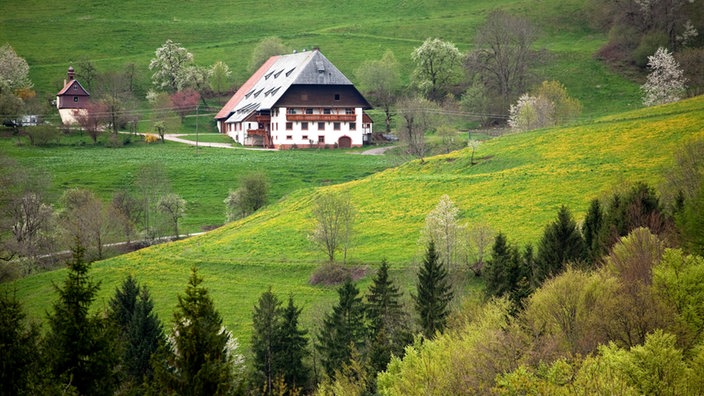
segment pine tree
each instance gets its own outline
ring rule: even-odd
[[[172,346],[163,352],[161,359],[156,359],[154,389],[155,394],[173,393],[190,396],[205,395],[228,395],[234,387],[231,357],[228,352],[228,344],[231,336],[222,325],[222,319],[216,310],[207,289],[201,286],[203,278],[198,276],[195,266],[191,273],[184,295],[179,295],[177,307],[174,313],[174,325],[170,339]]]
[[[531,244],[526,247],[522,256],[518,247],[507,242],[504,234],[500,233],[496,236],[492,251],[491,259],[487,263],[484,273],[486,286],[485,291],[487,297],[494,297],[507,296],[513,304],[515,313],[521,309],[523,299],[531,293],[532,289],[531,285],[532,269],[534,265],[533,249]]]
[[[266,395],[271,395],[276,375],[276,369],[274,360],[278,343],[276,339],[278,330],[281,326],[281,303],[278,299],[272,292],[271,288],[260,296],[258,303],[254,308],[252,317],[254,330],[252,340],[252,350],[254,357],[253,365],[258,378],[256,384],[264,384],[263,388]]]
[[[584,237],[584,238],[589,260],[594,263],[598,260],[603,252],[600,242],[599,236],[604,222],[604,215],[598,198],[591,201],[585,218],[582,232]]]
[[[424,260],[423,265],[418,272],[417,295],[413,296],[416,310],[420,318],[420,323],[424,336],[429,339],[433,338],[436,332],[442,332],[446,325],[447,316],[449,315],[449,304],[453,298],[453,294],[449,283],[447,270],[443,264],[439,259],[436,251],[434,242],[430,240]]]
[[[370,363],[374,372],[384,371],[393,354],[397,356],[402,356],[404,346],[412,341],[406,322],[406,315],[400,302],[402,294],[389,277],[388,271],[389,267],[387,260],[383,259],[367,295],[367,301],[366,310],[370,325],[371,341],[369,356]]]
[[[281,316],[280,326],[277,330],[276,338],[277,342],[276,348],[277,352],[274,358],[275,366],[277,369],[277,375],[283,378],[285,384],[288,390],[292,393],[303,388],[307,385],[309,377],[309,368],[304,364],[304,360],[308,353],[307,347],[308,341],[306,337],[307,331],[303,330],[299,328],[299,317],[302,310],[294,305],[293,295],[289,297],[287,306],[283,310]]]
[[[535,271],[533,274],[534,280],[534,284],[539,285],[547,279],[561,273],[569,262],[577,262],[587,259],[587,252],[584,240],[569,210],[563,205],[558,212],[558,217],[556,221],[546,226],[543,236],[538,246]]]
[[[363,353],[366,337],[364,319],[364,306],[357,287],[349,279],[338,290],[339,299],[338,304],[334,306],[332,311],[324,316],[323,327],[318,335],[320,353],[323,366],[329,376],[334,376],[334,371],[349,362],[353,348]]]
[[[39,333],[37,326],[28,326],[25,322],[26,315],[23,310],[20,302],[6,290],[0,292],[0,395],[21,395],[30,394],[30,388],[31,378],[38,366],[38,360],[36,350],[38,345]]]
[[[49,314],[48,321],[50,329],[45,339],[45,351],[51,371],[59,383],[75,388],[79,394],[92,395],[112,394],[115,383],[115,379],[112,373],[116,360],[116,355],[112,348],[112,343],[106,322],[97,316],[89,314],[89,309],[99,288],[99,284],[93,283],[88,276],[89,264],[84,261],[83,256],[84,249],[78,244],[73,251],[73,258],[68,263],[68,275],[62,287],[54,286],[60,298],[53,304],[53,312]]]
[[[125,378],[123,387],[139,387],[143,381],[151,381],[153,374],[150,359],[165,342],[162,324],[153,311],[153,304],[146,285],[141,290],[135,279],[130,275],[125,280],[120,288],[116,290],[115,295],[109,302],[109,317],[118,329],[122,346],[122,365]]]

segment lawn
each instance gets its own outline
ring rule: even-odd
[[[230,191],[237,188],[241,175],[261,170],[266,176],[270,187],[269,202],[274,203],[291,192],[301,189],[345,182],[367,176],[391,166],[387,157],[354,155],[342,150],[295,150],[278,152],[200,147],[171,142],[146,144],[141,142],[139,137],[131,137],[132,143],[119,148],[107,148],[102,143],[95,146],[87,135],[61,138],[61,144],[48,147],[31,147],[24,139],[22,145],[17,145],[17,139],[10,137],[0,138],[0,153],[15,159],[23,166],[48,173],[52,180],[51,196],[55,202],[66,189],[79,187],[90,189],[107,202],[117,190],[132,188],[137,171],[142,167],[157,163],[164,167],[173,191],[187,200],[187,212],[182,224],[185,232],[198,232],[203,227],[223,224],[225,220],[225,207],[223,201]],[[210,134],[201,134],[214,140],[221,139],[222,135]]]

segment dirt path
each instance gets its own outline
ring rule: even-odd
[[[361,152],[362,155],[382,155],[388,150],[393,148],[395,146],[383,146],[385,147],[380,147],[371,149]]]
[[[223,143],[201,142],[196,142],[191,140],[179,138],[184,135],[180,134],[165,134],[163,139],[170,141],[186,144],[193,145],[193,146],[197,145],[200,147],[207,147],[230,148],[236,148],[232,144],[228,143]]]

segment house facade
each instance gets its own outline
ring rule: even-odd
[[[372,131],[372,119],[363,111],[372,107],[354,86],[318,49],[297,53],[271,57],[246,81],[216,116],[218,130],[229,135],[236,141],[244,145],[285,149],[296,147],[360,147],[370,138]]]
[[[72,125],[77,124],[77,117],[81,114],[85,114],[90,95],[75,78],[75,72],[73,67],[68,67],[67,80],[64,80],[64,86],[62,90],[57,93],[56,103],[63,125]]]

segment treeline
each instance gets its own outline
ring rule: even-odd
[[[40,270],[52,268],[66,257],[66,252],[79,241],[84,250],[84,258],[88,261],[100,260],[116,252],[122,252],[154,243],[165,236],[177,239],[181,232],[179,225],[186,209],[186,201],[172,191],[167,173],[163,166],[157,163],[147,164],[139,168],[132,179],[123,187],[114,192],[109,202],[104,202],[88,189],[80,188],[67,189],[60,197],[49,196],[50,177],[40,172],[34,172],[20,166],[13,160],[0,155],[0,282],[8,281]]]

